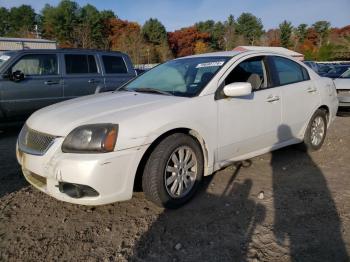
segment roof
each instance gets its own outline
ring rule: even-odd
[[[179,58],[179,59],[183,58],[196,57],[232,57],[237,55],[243,52],[244,51],[222,51],[220,52],[215,52],[207,53],[192,55],[184,57]]]
[[[43,52],[60,53],[66,53],[64,52],[71,53],[81,52],[88,53],[97,53],[95,52],[102,53],[109,53],[120,54],[124,54],[123,52],[119,51],[113,51],[94,49],[72,48],[59,48],[55,49],[49,48],[36,48],[34,49],[26,49],[12,50],[0,51],[0,52],[5,53],[15,53],[19,52],[24,53],[39,53]]]
[[[300,53],[290,50],[286,48],[280,47],[276,47],[258,46],[239,46],[232,50],[235,51],[265,51],[270,52],[277,53],[294,57],[304,57],[304,55]]]
[[[49,40],[45,39],[25,38],[12,38],[4,37],[0,37],[0,41],[13,42],[30,42],[47,43],[56,43],[56,41]]]
[[[9,50],[13,50],[34,49],[56,49],[57,45],[55,41],[53,41],[45,39],[38,39],[18,38],[14,38],[0,37],[0,50],[4,51]]]

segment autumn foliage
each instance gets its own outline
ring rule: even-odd
[[[180,57],[190,55],[196,53],[200,53],[208,50],[208,46],[206,43],[209,41],[210,37],[208,33],[203,33],[199,32],[195,26],[191,26],[193,27],[183,28],[183,29],[168,33],[168,39],[170,47],[176,57]]]
[[[294,27],[290,21],[282,21],[278,28],[271,29],[264,31],[261,19],[249,13],[243,13],[236,19],[231,15],[224,21],[207,20],[198,22],[193,25],[171,32],[167,32],[163,24],[156,18],[150,18],[143,26],[135,22],[120,19],[110,10],[100,10],[89,4],[81,7],[76,2],[69,0],[62,0],[55,6],[46,4],[38,15],[30,5],[24,5],[8,9],[0,6],[0,36],[15,37],[41,37],[58,41],[59,47],[90,48],[109,50],[117,50],[127,52],[135,64],[163,62],[172,58],[215,51],[231,50],[237,46],[243,45],[283,46],[304,54],[306,59],[319,60],[343,60],[350,59],[350,25],[340,28],[332,28],[328,21],[316,21],[313,25],[301,24]]]

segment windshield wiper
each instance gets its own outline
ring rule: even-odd
[[[144,87],[140,88],[136,88],[131,90],[137,92],[152,93],[156,93],[166,95],[174,95],[169,92],[160,90],[153,88]]]

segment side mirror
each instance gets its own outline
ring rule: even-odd
[[[16,81],[14,82],[18,82],[24,79],[25,76],[24,75],[22,71],[18,70],[17,70],[13,72],[11,76],[11,80]]]
[[[224,94],[229,97],[237,97],[246,96],[252,93],[252,88],[251,83],[245,82],[236,82],[234,83],[233,83],[226,85],[223,89]]]

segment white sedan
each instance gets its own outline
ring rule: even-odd
[[[350,108],[350,68],[342,74],[339,78],[334,79],[334,82],[337,90],[339,103],[339,107],[346,108]]]
[[[301,63],[283,55],[267,52],[246,51],[242,52],[222,52],[198,55],[176,59],[162,64],[132,80],[117,91],[88,96],[56,104],[37,111],[28,119],[19,136],[17,147],[17,157],[26,179],[36,188],[60,200],[85,205],[98,205],[131,199],[135,182],[141,180],[145,197],[158,205],[168,208],[175,208],[184,204],[196,193],[203,176],[209,175],[233,162],[246,159],[293,144],[302,143],[310,150],[317,150],[322,146],[328,127],[336,115],[338,104],[336,91],[332,79],[322,78]]]

